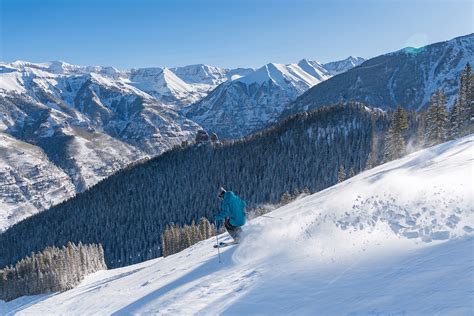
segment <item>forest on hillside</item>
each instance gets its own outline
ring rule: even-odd
[[[97,243],[103,244],[106,262],[109,267],[125,266],[161,255],[161,236],[166,225],[173,224],[188,224],[205,216],[211,220],[218,209],[217,189],[222,186],[235,192],[247,201],[250,208],[266,203],[278,203],[283,193],[301,191],[306,188],[311,192],[316,192],[337,183],[340,166],[348,175],[351,168],[355,174],[366,168],[368,157],[372,156],[371,166],[383,160],[384,136],[391,120],[387,113],[356,103],[350,103],[324,107],[309,113],[298,114],[268,129],[241,140],[222,143],[216,141],[180,146],[156,158],[121,171],[72,199],[17,224],[0,236],[0,266],[11,264],[31,252],[40,250],[47,246],[62,246],[68,242]],[[416,124],[415,115],[410,113],[410,125]]]

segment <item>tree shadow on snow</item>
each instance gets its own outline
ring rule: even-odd
[[[221,253],[222,263],[219,263],[217,256],[210,259],[195,269],[191,270],[186,274],[154,291],[113,313],[112,316],[127,315],[137,313],[141,309],[169,292],[174,290],[188,283],[192,282],[209,275],[216,271],[230,267],[232,264],[232,256],[236,248],[233,248]],[[160,311],[154,311],[157,313]]]
[[[58,294],[57,292],[55,293],[44,294],[29,296],[24,296],[7,303],[3,303],[6,305],[10,305],[7,312],[4,314],[1,313],[1,309],[0,311],[0,315],[10,316],[11,315],[15,315],[20,312],[36,304],[46,300]]]

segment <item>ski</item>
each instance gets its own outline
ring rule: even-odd
[[[228,243],[222,242],[221,242],[217,245],[212,246],[215,248],[223,248],[229,246],[238,244],[238,242],[234,241],[230,242],[226,242]]]

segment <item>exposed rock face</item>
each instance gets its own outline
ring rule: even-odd
[[[197,142],[195,143],[205,143],[209,141],[209,136],[207,132],[203,130],[199,130],[196,135],[195,141]]]

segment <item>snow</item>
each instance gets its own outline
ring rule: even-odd
[[[229,69],[224,69],[212,66],[201,64],[197,64],[195,65],[190,65],[181,67],[171,68],[171,71],[187,83],[192,84],[205,84],[214,87],[223,82],[227,80],[226,74],[229,72]]]
[[[306,59],[302,59],[298,64],[299,67],[312,76],[320,81],[323,81],[328,79],[332,76],[331,75],[324,67],[324,66],[317,62]]]
[[[249,75],[237,79],[234,81],[239,81],[249,85],[255,83],[261,85],[271,80],[275,83],[283,87],[284,87],[290,84],[295,85],[300,85],[304,86],[301,92],[303,92],[314,85],[320,82],[320,81],[304,70],[297,64],[290,64],[286,65],[274,63],[269,63]]]
[[[1,64],[0,69],[0,93],[8,92],[12,92],[21,94],[26,92],[23,82],[21,74],[14,69],[8,67]]]
[[[182,108],[181,112],[207,130],[217,133],[221,139],[238,138],[246,136],[255,131],[260,130],[277,121],[287,107],[310,88],[330,78],[331,74],[319,62],[304,59],[296,64],[287,64],[269,63],[250,73],[242,76],[231,75],[229,80],[220,85],[200,101]]]
[[[23,219],[39,212],[75,195],[74,188],[67,174],[49,161],[43,151],[38,147],[18,140],[5,133],[0,132],[0,183],[3,183],[0,187],[0,233],[15,223]]]
[[[366,60],[360,57],[349,56],[349,57],[343,60],[336,61],[327,63],[322,66],[332,75],[336,75],[344,72],[361,64]]]
[[[144,68],[132,71],[130,79],[132,85],[150,94],[158,97],[161,95],[170,96],[174,96],[179,99],[185,99],[194,94],[197,95],[198,93],[194,88],[183,81],[170,70],[166,68]],[[196,100],[200,97],[195,97],[190,100]]]
[[[62,293],[19,298],[9,303],[0,302],[0,307],[6,315],[66,314],[71,315],[111,314],[116,315],[188,315],[192,314],[207,315],[223,314],[228,315],[266,314],[289,315],[365,315],[369,314],[412,315],[468,315],[474,313],[474,257],[473,253],[474,201],[473,175],[474,135],[417,152],[399,160],[391,162],[362,173],[344,182],[320,192],[297,200],[270,213],[275,218],[261,217],[251,221],[245,226],[243,239],[240,245],[221,249],[222,263],[218,262],[216,250],[212,248],[215,239],[203,241],[177,254],[118,269],[98,272],[88,277],[75,289]],[[419,232],[419,237],[406,236],[407,231]],[[225,233],[221,238],[230,240]]]

